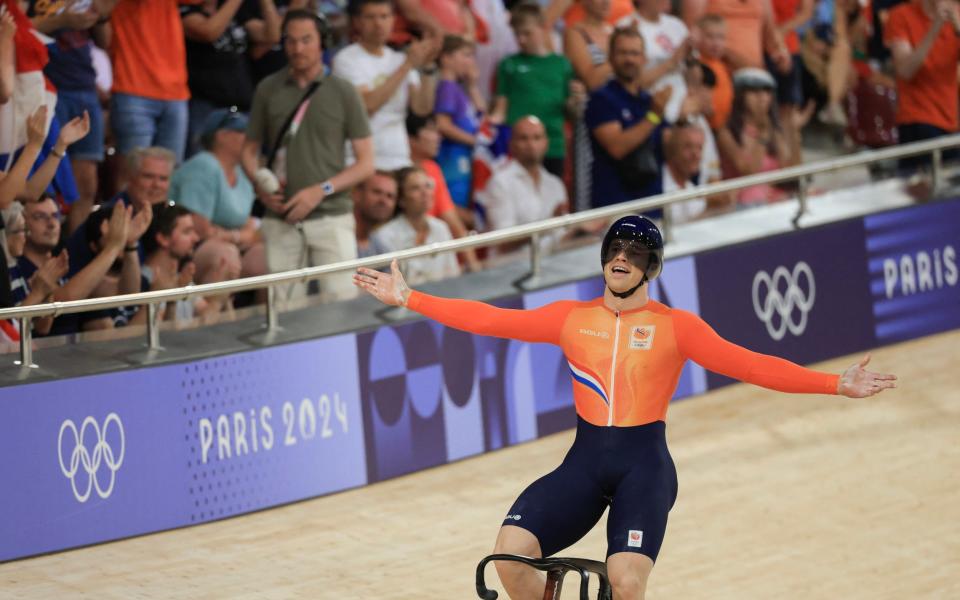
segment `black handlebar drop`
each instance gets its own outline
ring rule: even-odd
[[[492,561],[509,561],[522,563],[547,573],[547,590],[543,600],[559,600],[561,590],[562,580],[568,571],[576,571],[580,576],[580,600],[589,600],[589,578],[591,573],[597,575],[600,583],[598,600],[612,600],[612,592],[607,575],[605,563],[586,559],[574,558],[554,558],[536,559],[518,555],[504,554],[494,554],[486,557],[479,562],[476,573],[476,588],[478,596],[483,600],[495,600],[499,597],[497,592],[486,587],[484,574],[486,565]]]

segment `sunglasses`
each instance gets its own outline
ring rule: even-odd
[[[626,258],[630,263],[639,268],[645,269],[649,266],[650,256],[650,251],[645,245],[636,240],[614,239],[609,245],[603,260],[605,264],[614,260],[619,254],[624,253]]]

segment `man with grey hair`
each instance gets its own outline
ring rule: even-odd
[[[171,178],[176,160],[174,153],[164,147],[135,148],[127,157],[127,170],[129,177],[126,188],[98,210],[110,210],[117,201],[127,205],[132,205],[136,216],[130,224],[137,236],[131,252],[135,251],[141,263],[143,259],[142,252],[139,247],[139,238],[146,231],[152,217],[151,206],[167,201]],[[64,244],[70,255],[70,271],[71,275],[90,262],[95,254],[91,247],[91,240],[88,234],[88,218],[67,240]],[[120,293],[134,293],[139,291],[139,280],[134,289],[124,290]]]

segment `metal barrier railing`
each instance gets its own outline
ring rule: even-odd
[[[924,154],[932,154],[932,184],[935,191],[942,181],[942,153],[945,148],[960,147],[960,134],[935,139],[790,167],[776,171],[747,176],[615,205],[552,218],[538,222],[366,258],[228,281],[101,298],[95,298],[0,309],[0,319],[19,320],[21,336],[19,358],[15,363],[25,367],[34,367],[30,321],[36,317],[52,316],[137,305],[148,305],[147,345],[150,350],[160,350],[156,307],[159,303],[191,299],[195,297],[230,293],[267,288],[266,325],[268,332],[277,330],[279,322],[275,286],[286,283],[304,283],[334,273],[365,267],[382,266],[392,261],[493,245],[527,238],[531,240],[531,266],[528,278],[535,280],[540,272],[541,249],[538,240],[543,233],[596,220],[662,208],[674,203],[738,190],[757,185],[798,181],[797,199],[798,209],[792,221],[795,227],[799,227],[799,220],[807,211],[807,178],[813,175]],[[672,227],[667,218],[663,224],[665,239],[671,240]]]

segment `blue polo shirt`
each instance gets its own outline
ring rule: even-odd
[[[593,130],[602,125],[612,122],[618,122],[624,130],[642,122],[652,105],[652,97],[644,91],[640,91],[638,95],[633,95],[615,79],[611,79],[607,84],[590,94],[584,117],[590,136],[593,153],[592,176],[592,196],[591,203],[593,207],[601,207],[662,193],[662,178],[656,178],[649,184],[640,189],[629,189],[622,184],[616,168],[616,162],[598,142],[593,134]],[[659,126],[654,131],[657,159],[663,165],[661,142],[663,126]]]

